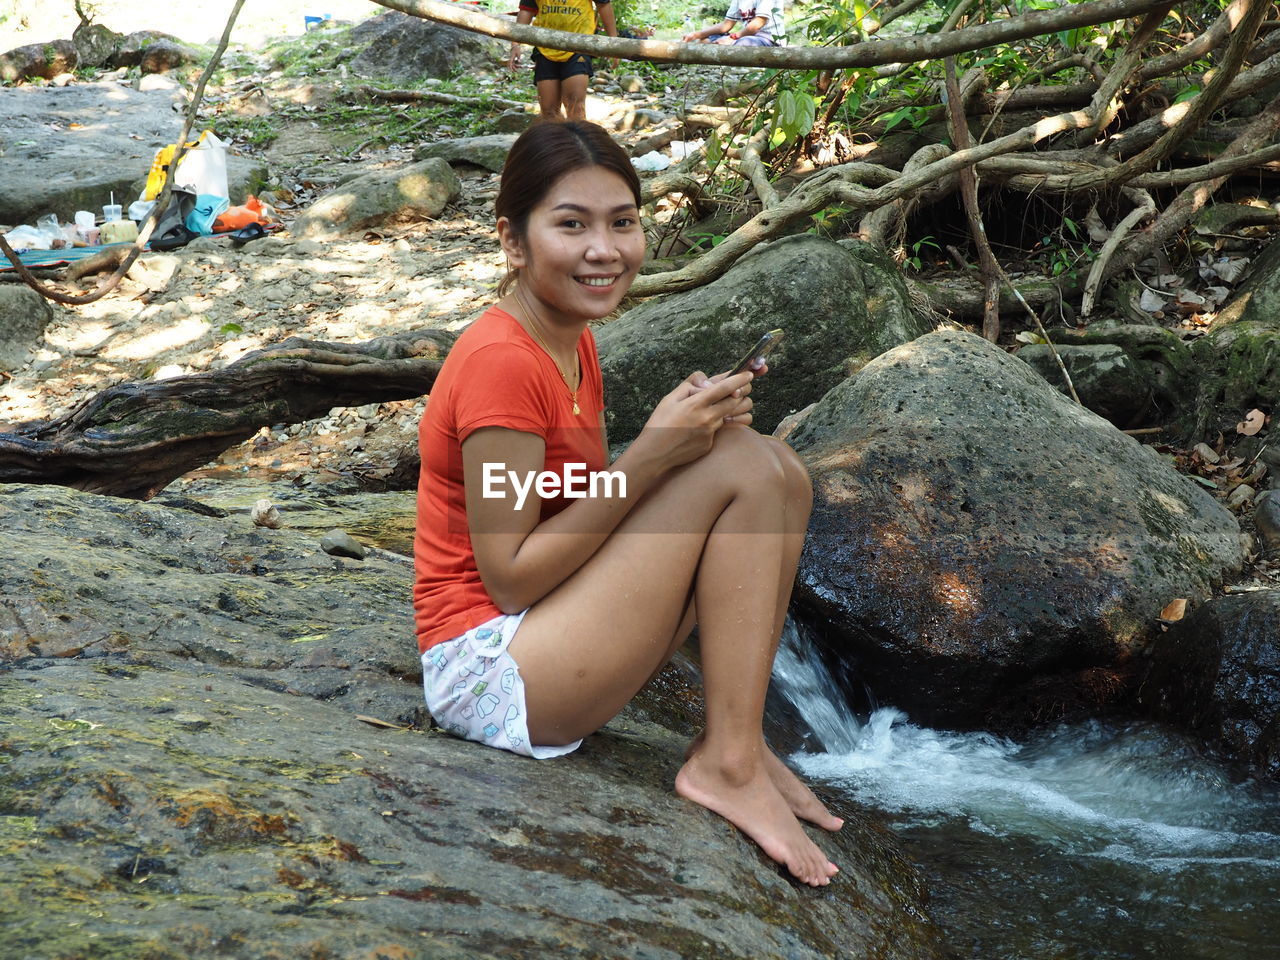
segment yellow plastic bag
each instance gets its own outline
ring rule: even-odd
[[[187,142],[187,151],[180,162],[175,185],[186,187],[194,193],[228,197],[226,169],[226,145],[210,130],[205,130],[196,141]],[[147,178],[141,200],[156,200],[163,187],[178,144],[172,144],[162,148],[157,152]]]

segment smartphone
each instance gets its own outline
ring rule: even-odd
[[[767,331],[752,348],[730,372],[729,376],[750,370],[754,372],[757,365],[756,361],[765,359],[781,342],[785,333],[781,328]]]

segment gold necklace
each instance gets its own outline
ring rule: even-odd
[[[572,403],[572,411],[575,416],[580,415],[581,411],[577,399],[578,390],[581,386],[581,377],[579,373],[579,384],[577,389],[570,386],[569,378],[564,372],[539,330],[539,325],[535,315],[520,293],[519,287],[517,286],[515,297],[529,322],[529,327],[537,342],[552,361],[566,387],[569,392]],[[575,360],[577,355],[575,349]]]

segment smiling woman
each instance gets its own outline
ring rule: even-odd
[[[644,257],[639,182],[627,155],[599,127],[584,123],[541,123],[520,136],[507,158],[496,204],[498,234],[511,267],[500,300],[462,334],[442,366],[421,424],[414,603],[428,708],[440,726],[459,736],[536,758],[564,755],[610,720],[671,658],[697,624],[705,679],[706,723],[675,780],[676,792],[730,820],[803,883],[825,886],[837,871],[800,825],[800,817],[831,831],[842,825],[767,747],[760,729],[765,695],[808,519],[812,493],[804,466],[787,445],[751,431],[751,382],[765,367],[711,377],[695,371],[660,401],[637,439],[610,465],[603,427],[603,385],[589,322],[613,311],[627,292]]]

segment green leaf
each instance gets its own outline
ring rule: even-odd
[[[708,167],[716,167],[720,162],[723,156],[723,147],[718,134],[717,130],[712,130],[706,139],[705,152],[706,160]]]
[[[220,327],[220,332],[225,335],[237,335],[243,333],[244,328],[241,324],[234,322],[229,322]]]

